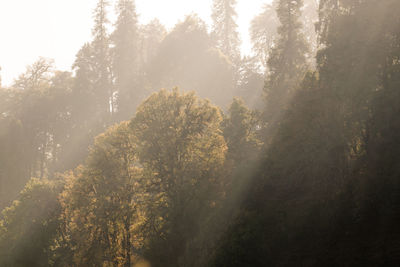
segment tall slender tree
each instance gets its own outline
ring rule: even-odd
[[[302,26],[300,22],[301,10],[303,4],[303,0],[282,0],[278,3],[277,10],[277,14],[281,24],[278,31],[279,36],[274,47],[272,48],[268,62],[269,75],[264,89],[266,96],[266,108],[264,111],[264,119],[270,124],[279,117],[292,92],[299,84],[303,77],[306,70],[306,54],[308,47],[301,30]]]
[[[109,39],[109,35],[107,31],[107,26],[109,23],[107,16],[107,9],[109,5],[108,0],[99,0],[94,12],[94,18],[95,24],[92,33],[94,39],[92,41],[95,78],[94,84],[96,92],[96,102],[99,114],[103,114],[106,116],[113,112],[112,102],[113,90],[111,84],[111,77],[110,72],[111,66],[110,62]]]
[[[133,111],[128,107],[135,106],[130,103],[135,102],[135,98],[140,98],[139,94],[141,94],[134,88],[137,87],[138,75],[138,35],[137,16],[135,8],[135,2],[132,0],[119,0],[117,4],[116,9],[118,16],[115,26],[115,30],[112,35],[112,41],[114,45],[113,54],[113,74],[115,81],[115,87],[119,95],[118,102],[118,111],[123,114],[128,113],[132,116]]]
[[[212,30],[217,46],[232,62],[237,64],[240,58],[240,42],[239,35],[237,29],[237,25],[236,21],[237,14],[235,8],[237,1],[235,0],[213,0],[213,8],[212,15],[213,25]]]
[[[259,62],[264,69],[268,69],[268,60],[272,49],[275,45],[279,36],[277,31],[280,24],[277,13],[277,8],[280,0],[273,0],[271,4],[265,5],[263,12],[258,15],[251,21],[250,34],[254,52]],[[318,20],[318,4],[317,0],[304,0],[304,7],[302,7],[302,13],[299,20],[302,24],[302,32],[304,33],[304,37],[310,47],[309,51],[306,55],[306,59],[313,67],[315,63],[315,56],[318,47],[317,36],[315,25]]]

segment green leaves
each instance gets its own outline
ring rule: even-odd
[[[209,206],[216,196],[219,176],[225,160],[226,146],[220,127],[222,118],[218,109],[205,100],[200,100],[192,93],[180,93],[177,88],[172,91],[163,90],[150,96],[139,108],[134,118],[129,122],[123,122],[110,128],[96,138],[86,162],[73,173],[66,175],[67,181],[65,190],[61,195],[61,200],[65,225],[66,245],[72,249],[75,264],[98,265],[104,262],[123,264],[141,255],[132,254],[132,248],[138,251],[142,250],[160,260],[165,256],[160,255],[156,256],[153,244],[157,243],[166,248],[167,246],[179,253],[191,237],[199,222],[200,211]],[[183,228],[177,227],[178,221],[182,221]],[[179,236],[179,243],[175,238]],[[174,259],[178,260],[177,253]]]
[[[25,187],[17,201],[14,201],[13,205],[3,211],[3,218],[0,222],[0,265],[5,266],[48,266],[50,260],[52,256],[51,246],[58,233],[59,225],[60,224],[59,217],[61,213],[61,207],[56,196],[61,192],[62,185],[57,182],[44,180],[32,179]]]

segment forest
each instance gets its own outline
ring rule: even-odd
[[[211,28],[196,14],[189,15],[169,30],[156,19],[145,25],[139,24],[134,0],[98,0],[93,15],[92,39],[77,52],[71,71],[56,70],[53,60],[41,57],[8,86],[0,86],[0,260],[0,266],[9,267],[75,266],[168,267],[348,266],[400,266],[400,0],[269,0],[249,24],[253,49],[250,57],[241,55],[237,18],[237,0],[213,0]],[[117,14],[115,22],[110,21],[110,12],[114,7]]]

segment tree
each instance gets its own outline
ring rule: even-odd
[[[273,47],[275,46],[278,39],[278,28],[280,27],[280,23],[277,12],[279,1],[275,0],[271,3],[264,6],[264,11],[253,19],[251,23],[250,32],[253,49],[258,60],[264,70],[268,73],[268,61]],[[310,50],[306,54],[307,63],[314,68],[315,64],[315,57],[318,47],[317,34],[315,28],[315,24],[318,20],[318,2],[315,0],[305,0],[301,16],[299,20],[302,23],[301,30],[307,43],[310,47]]]
[[[99,0],[94,12],[94,26],[92,30],[93,39],[92,42],[84,44],[77,54],[72,68],[74,72],[74,78],[71,86],[70,109],[71,118],[70,127],[70,137],[67,141],[64,151],[61,155],[65,170],[74,168],[87,157],[88,148],[94,137],[104,131],[107,126],[111,124],[111,117],[114,110],[114,89],[112,84],[111,69],[110,41],[107,31],[108,22],[107,13],[108,1],[104,0]]]
[[[62,183],[54,181],[32,179],[27,184],[24,189],[10,207],[3,210],[3,215],[0,224],[0,265],[5,266],[47,266],[51,265],[53,239],[57,236],[61,210],[57,197],[62,187]]]
[[[135,117],[131,120],[130,125],[138,141],[138,156],[145,173],[151,174],[152,180],[149,194],[156,197],[152,202],[148,203],[153,225],[148,248],[145,254],[154,266],[189,266],[188,261],[193,261],[191,257],[186,258],[185,253],[190,247],[199,228],[202,216],[206,216],[209,209],[211,209],[218,193],[218,187],[225,156],[226,145],[219,129],[221,118],[219,110],[207,101],[198,99],[193,93],[180,93],[176,88],[171,92],[163,90],[150,96],[138,109]]]
[[[306,60],[305,55],[308,49],[301,31],[301,24],[299,20],[301,15],[301,9],[303,4],[303,0],[282,0],[278,3],[277,14],[281,24],[278,30],[279,37],[271,51],[268,63],[269,74],[264,89],[266,97],[266,107],[264,111],[264,119],[266,123],[272,125],[275,121],[281,117],[282,112],[287,104],[292,93],[298,86],[303,77],[306,70]]]
[[[4,184],[2,188],[5,203],[12,201],[28,180],[33,176],[41,178],[52,176],[54,171],[62,169],[62,164],[59,160],[69,135],[70,117],[70,111],[69,98],[71,91],[72,78],[70,72],[53,72],[51,61],[42,58],[27,68],[27,71],[16,80],[14,87],[4,91],[0,122],[2,129],[0,133],[0,141],[2,149],[1,164],[3,169],[0,173],[1,179]]]
[[[51,74],[54,68],[54,61],[52,60],[41,57],[35,62],[26,68],[26,72],[20,75],[12,87],[24,90],[33,90],[41,88],[47,86],[47,82],[50,80]]]
[[[114,45],[113,50],[113,74],[115,81],[115,86],[118,93],[118,111],[122,117],[133,114],[135,107],[134,102],[138,103],[138,99],[142,98],[142,92],[139,91],[139,69],[139,53],[138,46],[139,36],[137,22],[137,14],[136,14],[134,1],[130,0],[119,0],[116,8],[118,16],[115,26],[115,29],[111,38]]]
[[[221,117],[218,109],[212,106],[206,101],[199,100],[192,94],[181,94],[176,90],[169,92],[163,90],[147,99],[139,108],[135,116],[129,124],[124,122],[110,129],[105,133],[97,137],[86,163],[67,176],[66,188],[61,197],[65,224],[63,232],[67,239],[57,246],[63,249],[70,246],[74,265],[89,265],[116,264],[129,266],[133,261],[147,256],[155,264],[173,266],[182,260],[202,220],[202,216],[206,216],[217,198],[220,172],[224,162],[226,146],[219,129]]]
[[[302,11],[301,21],[303,26],[303,33],[305,37],[306,41],[309,46],[309,50],[306,56],[307,62],[314,71],[316,68],[316,55],[319,49],[318,34],[316,28],[316,24],[318,24],[318,20],[319,18],[318,14],[319,4],[320,1],[314,0],[304,0],[304,7]]]
[[[278,3],[276,0],[271,4],[266,4],[262,13],[261,13],[252,20],[250,30],[251,39],[256,58],[260,61],[263,68],[267,70],[269,55],[273,46],[276,41],[277,35],[277,29],[279,26],[279,20],[276,13],[276,8]]]
[[[236,94],[234,95],[237,97],[241,97],[251,108],[255,108],[259,109],[263,107],[264,103],[262,95],[263,95],[263,89],[265,82],[265,76],[260,69],[259,62],[256,57],[244,57],[242,60],[241,65],[238,71],[239,78],[237,82]]]
[[[217,46],[229,59],[234,65],[238,65],[240,58],[240,42],[239,35],[237,31],[237,25],[235,21],[237,14],[235,10],[236,0],[214,0],[213,3],[212,18],[213,22],[212,31],[213,36],[215,39]]]
[[[66,222],[64,233],[70,237],[66,246],[73,249],[73,262],[78,265],[91,265],[100,266],[107,263],[125,266],[130,266],[134,258],[133,249],[139,250],[141,244],[137,245],[141,237],[140,232],[136,229],[140,224],[139,207],[143,205],[141,201],[142,196],[139,179],[142,172],[134,164],[136,155],[134,141],[126,122],[111,128],[106,132],[97,137],[85,165],[77,168],[75,172],[67,176],[66,190],[62,193],[61,200],[63,211],[63,216]]]
[[[12,203],[12,202],[18,195],[30,177],[30,159],[27,155],[27,145],[24,134],[23,127],[18,119],[12,117],[0,116],[0,208],[1,210]]]
[[[199,96],[208,98],[218,105],[227,105],[229,100],[234,94],[234,72],[233,67],[222,53],[213,47],[211,39],[207,31],[205,23],[197,15],[187,16],[184,21],[176,25],[174,29],[166,36],[162,42],[155,58],[150,64],[147,79],[150,83],[151,88],[170,88],[176,86],[183,88],[191,88],[197,92]]]
[[[46,166],[48,153],[50,119],[49,105],[51,81],[53,73],[52,61],[41,58],[26,69],[26,72],[19,77],[15,82],[14,87],[16,88],[14,98],[14,105],[10,111],[10,115],[20,121],[24,132],[24,141],[27,145],[26,149],[28,169],[29,174],[25,181],[34,176],[42,178],[46,176],[47,170]]]
[[[260,124],[257,112],[249,110],[242,100],[238,98],[234,98],[232,103],[229,108],[228,114],[223,123],[223,133],[228,146],[228,159],[233,160],[235,166],[256,157],[258,153],[257,152],[260,141],[258,141],[257,131]]]
[[[141,58],[141,62],[140,64],[145,72],[147,68],[154,59],[157,54],[161,44],[167,34],[167,30],[165,28],[158,19],[154,19],[147,24],[141,26],[139,30],[140,36],[140,51],[139,55]]]
[[[63,155],[69,141],[71,134],[71,95],[73,83],[72,73],[67,72],[56,71],[50,79],[50,85],[46,94],[46,99],[43,99],[40,104],[46,108],[48,128],[47,130],[47,157],[44,163],[48,177],[53,177],[55,172],[60,171],[64,171],[68,168],[63,161]]]
[[[109,36],[107,30],[107,26],[109,22],[107,15],[107,8],[109,4],[108,0],[99,0],[94,12],[94,20],[95,24],[92,30],[93,40],[91,44],[93,50],[92,50],[94,78],[94,83],[93,85],[96,91],[95,97],[96,101],[97,115],[103,119],[103,128],[110,122],[110,117],[114,111],[113,108],[113,90],[111,80],[111,64],[109,44]]]
[[[77,54],[75,61],[72,67],[74,74],[71,87],[71,91],[69,100],[70,112],[70,120],[69,137],[60,156],[64,167],[63,171],[72,169],[79,165],[87,156],[88,152],[88,148],[95,136],[99,134],[104,130],[103,117],[98,111],[97,89],[95,86],[96,77],[93,46],[87,42],[82,47]]]

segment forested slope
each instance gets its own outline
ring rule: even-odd
[[[400,2],[396,0],[319,0],[319,6],[312,0],[275,0],[254,19],[251,28],[255,57],[241,58],[234,0],[214,0],[211,33],[197,15],[190,15],[168,32],[157,20],[145,25],[138,25],[134,0],[120,0],[117,4],[118,17],[111,34],[107,17],[108,1],[100,0],[94,14],[93,41],[83,45],[76,58],[72,73],[56,71],[51,61],[42,58],[31,66],[9,88],[0,88],[0,207],[4,209],[0,218],[0,266],[191,266],[396,266],[400,264],[400,117]]]

